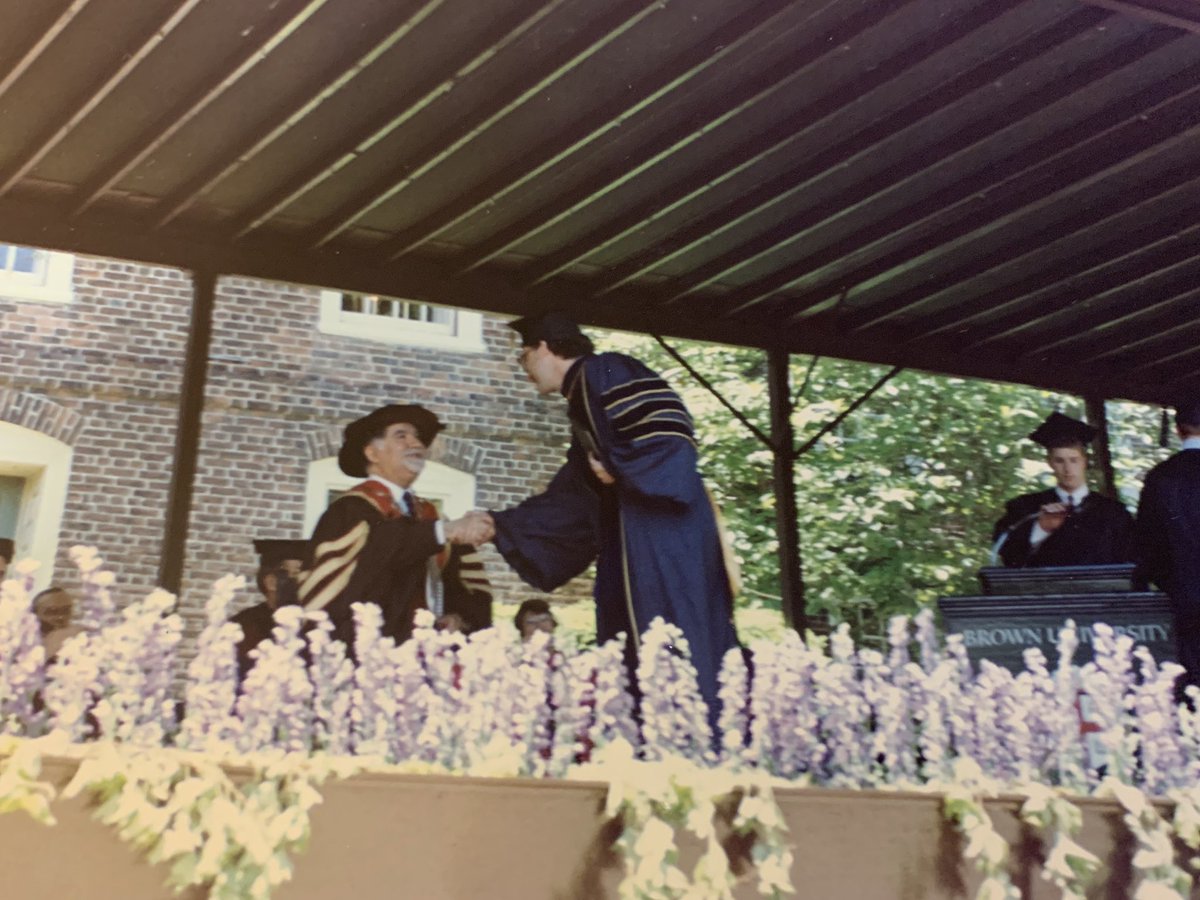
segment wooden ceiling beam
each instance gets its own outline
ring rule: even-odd
[[[1128,371],[1140,370],[1155,365],[1159,358],[1152,348],[1157,344],[1182,338],[1185,342],[1190,341],[1190,346],[1196,346],[1197,322],[1200,318],[1200,310],[1193,305],[1190,314],[1136,339],[1128,338],[1094,355],[1096,363],[1114,361]]]
[[[1086,119],[1055,130],[999,159],[968,177],[914,203],[773,275],[741,290],[733,312],[747,309],[787,287],[796,322],[816,313],[819,303],[853,285],[857,298],[865,285],[880,285],[917,262],[929,263],[942,253],[1023,215],[1023,204],[1045,200],[1059,179],[1077,176],[1077,169],[1095,167],[1098,158],[1118,161],[1111,136],[1124,132],[1127,144],[1143,136],[1142,116],[1181,95],[1170,95],[1170,85],[1155,84],[1131,98],[1124,98]],[[1072,80],[1058,80],[1000,112],[999,119],[1012,124],[1094,86],[1096,82],[1158,47],[1140,42],[1123,53],[1105,54],[1079,74],[1087,79],[1081,87]],[[939,305],[935,290],[922,290],[876,309],[881,321]],[[1187,81],[1181,97],[1187,101],[1198,96],[1193,82]],[[1004,129],[981,136],[981,142],[1003,134]],[[1185,71],[1200,76],[1200,64]],[[898,182],[892,190],[904,190],[906,182]],[[1091,155],[1093,146],[1101,156]]]
[[[41,32],[9,67],[0,81],[0,97],[2,97],[41,56],[44,52],[85,8],[92,0],[70,0],[53,22]]]
[[[174,108],[168,111],[130,143],[98,173],[76,191],[76,203],[70,215],[80,215],[240,80],[330,0],[290,0],[274,9],[271,15],[214,68],[214,74]]]
[[[1096,134],[1006,181],[1004,189],[992,189],[985,197],[963,207],[965,216],[933,232],[916,246],[894,251],[847,277],[862,278],[850,296],[865,305],[864,290],[882,294],[884,298],[847,317],[847,327],[856,333],[878,327],[903,315],[911,316],[921,308],[946,304],[946,295],[970,280],[1039,254],[1073,234],[1120,215],[1129,208],[1129,175],[1144,168],[1155,174],[1140,186],[1137,196],[1142,203],[1178,188],[1190,175],[1185,148],[1200,139],[1200,88],[1190,88],[1184,96],[1172,100],[1175,118],[1127,116],[1119,127]],[[882,289],[903,273],[924,270],[956,255],[960,261],[927,274],[907,288]],[[1017,238],[986,252],[971,249],[975,243],[1005,229],[1016,230],[1024,222],[1026,226]],[[745,292],[757,295],[781,281],[789,286],[807,276],[790,268]],[[798,307],[797,322],[812,303],[822,301],[831,291],[826,288],[788,296]],[[1061,219],[1049,221],[1045,213],[1058,209]],[[745,308],[745,300],[732,311]]]
[[[1200,275],[1200,258],[1193,255],[1171,265],[1164,264],[1140,278],[1115,283],[1097,293],[1079,297],[1068,297],[1066,305],[1038,314],[1029,314],[1026,327],[1008,329],[987,339],[986,344],[1002,344],[1014,348],[1013,338],[1023,334],[1037,343],[1031,345],[1027,343],[1018,351],[1021,357],[1037,357],[1083,344],[1090,350],[1094,350],[1099,333],[1108,332],[1119,341],[1122,337],[1111,333],[1176,302],[1180,297],[1188,294]],[[972,341],[970,346],[982,346]]]
[[[569,0],[552,0],[527,13],[520,8],[511,11],[507,18],[497,16],[489,33],[472,45],[462,47],[458,62],[448,77],[440,71],[431,73],[420,83],[409,85],[397,98],[398,111],[369,122],[340,142],[337,150],[292,175],[284,186],[239,215],[233,229],[234,236],[239,239],[261,227],[277,214],[359,159],[362,154],[453,91],[468,77],[502,51],[526,35]]]
[[[525,268],[525,283],[540,284],[574,263],[609,246],[694,201],[772,157],[818,127],[846,103],[860,97],[930,55],[928,45],[914,52],[902,53],[880,63],[848,85],[808,105],[752,139],[742,143],[713,163],[606,225]],[[796,171],[752,191],[749,196],[672,234],[668,241],[648,247],[632,259],[610,268],[601,279],[595,297],[608,293],[706,241],[717,238],[723,231],[792,197],[813,171],[822,169],[821,161],[832,155],[828,149]],[[792,60],[795,77],[868,29],[878,26],[884,15],[895,13],[895,4],[884,4],[880,11],[868,7],[838,25],[836,30],[817,36],[794,53]],[[1006,5],[997,3],[981,16],[985,24],[1004,12]],[[860,148],[867,135],[859,134],[837,146]],[[845,149],[842,160],[855,150]]]
[[[1161,217],[1148,225],[1111,238],[1075,260],[1075,264],[1050,273],[1050,281],[1045,280],[1046,272],[1034,273],[1012,285],[975,295],[970,300],[922,317],[921,339],[962,339],[980,328],[979,321],[990,322],[1000,330],[1017,325],[1022,321],[1028,307],[1050,302],[1061,296],[1085,296],[1110,284],[1141,278],[1190,253],[1186,246],[1188,239],[1200,239],[1200,210],[1186,209],[1180,212]]]
[[[426,0],[414,9],[408,5],[396,5],[386,22],[364,32],[364,43],[358,48],[348,48],[309,81],[304,81],[290,97],[281,99],[264,118],[259,131],[243,136],[214,163],[196,174],[158,203],[153,213],[156,228],[163,228],[185,212],[205,194],[286,133],[318,107],[338,93],[449,0]]]
[[[923,97],[917,97],[862,133],[830,148],[815,158],[816,166],[802,168],[751,194],[764,211],[781,200],[795,199],[841,169],[867,159],[887,140],[918,128],[924,121],[967,98],[1026,63],[1095,27],[1098,16],[1078,13],[1045,27],[1016,47],[1008,48],[964,72],[960,72]],[[786,247],[798,246],[821,229],[857,214],[888,197],[898,197],[931,169],[944,166],[996,134],[996,116],[989,116],[961,129],[923,154],[911,154],[906,160],[853,185],[829,200],[793,216],[697,268],[673,288],[677,291],[667,302],[678,302],[687,294],[712,286],[751,264],[759,263]],[[917,215],[908,208],[869,229],[871,234],[892,235]],[[951,197],[971,196],[979,190],[979,182],[996,178],[993,168],[947,190]],[[740,213],[728,226],[708,226],[713,234],[750,220],[759,210],[740,202],[733,207]],[[772,290],[761,296],[747,296],[736,303],[739,308],[750,308],[776,292]],[[1034,109],[1032,102],[1012,111],[1018,121]],[[710,238],[696,233],[696,247]]]
[[[1137,18],[1159,25],[1166,25],[1200,35],[1200,10],[1197,10],[1197,18],[1190,18],[1129,0],[1081,0],[1083,3],[1124,15]]]
[[[630,31],[662,8],[661,0],[627,0],[619,5],[610,5],[607,14],[591,28],[560,44],[555,44],[540,66],[533,67],[527,77],[502,89],[499,95],[465,115],[461,120],[437,135],[411,157],[401,160],[365,189],[322,220],[311,231],[307,243],[313,250],[324,246],[349,229],[367,214],[389,201],[416,180],[429,172],[515,110],[541,94],[551,85]]]
[[[1195,250],[1186,241],[1200,234],[1200,206],[1195,203],[1195,192],[1200,189],[1200,179],[1183,180],[1167,191],[1148,192],[1141,202],[1112,213],[1076,234],[1048,236],[1046,246],[1025,257],[1028,272],[1016,281],[950,305],[946,315],[957,318],[955,341],[966,349],[981,347],[1022,332],[1033,308],[1071,298],[1095,296],[1129,282],[1141,281],[1190,258]],[[929,338],[951,330],[943,318],[921,328]],[[1030,258],[1052,253],[1055,257],[1047,263],[1034,265]],[[980,323],[964,331],[963,323],[972,320]],[[1088,231],[1099,232],[1096,238],[1088,240]],[[1087,242],[1083,249],[1077,246],[1082,240]]]
[[[585,114],[576,124],[537,146],[519,160],[383,244],[378,250],[390,259],[398,259],[478,213],[492,207],[605,136],[615,132],[643,114],[656,102],[678,91],[710,69],[745,52],[752,41],[768,42],[782,17],[795,10],[792,0],[771,0],[738,13],[710,37],[694,45],[600,109]],[[655,148],[644,148],[641,161],[598,174],[568,196],[549,203],[460,256],[459,267],[464,271],[477,267],[607,194],[653,164],[649,161],[668,155],[759,100],[780,88],[795,70],[792,64],[787,73],[769,72],[757,79],[766,85],[746,99],[714,98],[713,112],[706,111],[707,125],[654,139]],[[835,1],[825,0],[811,15]]]
[[[100,84],[78,99],[70,113],[49,128],[36,140],[30,143],[23,156],[16,162],[11,164],[0,180],[0,197],[6,194],[57,146],[85,118],[120,86],[125,80],[186,18],[202,0],[174,0],[167,15],[153,24],[137,41],[137,46],[117,53],[117,65]]]
[[[523,315],[561,301],[563,296],[587,296],[583,282],[563,292],[560,287],[532,291],[515,284],[501,273],[482,270],[451,279],[443,265],[414,257],[382,266],[366,255],[343,249],[335,254],[314,253],[288,239],[260,238],[229,245],[221,231],[181,227],[168,232],[147,233],[141,223],[97,208],[74,221],[45,205],[0,201],[0,241],[222,274],[394,296],[502,314]],[[956,375],[1022,383],[1075,394],[1095,385],[1091,371],[1058,366],[1016,366],[999,354],[957,354],[937,348],[906,347],[900,353],[891,342],[867,340],[848,343],[832,328],[781,329],[776,322],[747,319],[734,325],[712,317],[684,315],[653,306],[645,292],[628,290],[604,302],[582,301],[570,304],[571,311],[584,324],[706,341],[831,356]],[[1115,380],[1112,397],[1158,403],[1168,399],[1159,380],[1128,377]]]

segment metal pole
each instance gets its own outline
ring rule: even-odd
[[[178,413],[173,467],[165,521],[158,580],[161,587],[176,594],[180,591],[184,561],[190,508],[199,447],[215,296],[216,273],[196,270],[193,274],[193,301]]]
[[[1093,441],[1093,450],[1099,493],[1114,499],[1117,497],[1115,475],[1111,457],[1105,397],[1090,395],[1084,398],[1087,418],[1089,423],[1098,429],[1097,434]]]
[[[773,451],[773,480],[776,503],[776,525],[779,543],[779,556],[781,571],[781,594],[785,621],[803,635],[808,625],[801,562],[794,466],[796,456],[794,431],[791,420],[792,405],[789,370],[790,354],[779,350],[768,350],[768,380]]]

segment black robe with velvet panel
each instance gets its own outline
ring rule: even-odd
[[[473,548],[438,544],[435,526],[438,513],[431,503],[418,499],[415,518],[399,510],[386,486],[374,480],[360,483],[332,503],[320,519],[310,542],[310,555],[299,591],[299,602],[310,610],[325,609],[334,625],[334,637],[343,640],[353,652],[354,631],[351,605],[360,601],[379,605],[383,620],[382,634],[399,642],[411,636],[414,612],[430,606],[426,595],[432,560],[444,589],[444,613],[458,612],[472,629],[491,625],[491,597],[480,559]]]
[[[999,553],[1006,567],[1041,567],[1112,564],[1133,562],[1133,518],[1121,503],[1093,492],[1089,493],[1074,512],[1036,548],[1031,545],[1030,539],[1039,509],[1043,505],[1061,502],[1055,489],[1020,496],[1007,503],[1005,514],[996,524],[993,535],[994,542],[1006,531],[1010,532]]]

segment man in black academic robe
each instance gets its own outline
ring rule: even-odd
[[[1137,538],[1139,572],[1144,579],[1153,582],[1169,596],[1172,609],[1178,662],[1187,669],[1179,688],[1189,684],[1200,685],[1200,397],[1177,406],[1176,425],[1182,444],[1180,452],[1155,466],[1146,476],[1138,507]]]
[[[486,627],[491,621],[491,597],[481,563],[472,546],[492,537],[490,519],[473,513],[444,523],[433,504],[419,498],[409,489],[427,461],[429,445],[442,427],[434,413],[415,405],[387,405],[347,426],[338,459],[341,470],[350,476],[367,478],[333,502],[319,520],[309,545],[310,554],[299,588],[299,602],[309,610],[325,609],[334,626],[334,637],[345,642],[352,652],[354,631],[352,604],[363,601],[381,607],[383,635],[402,642],[411,635],[414,612],[427,608],[440,618],[456,613],[470,627]]]
[[[237,613],[229,620],[242,628],[243,636],[237,646],[237,656],[239,680],[244,679],[252,664],[250,653],[259,643],[270,636],[274,623],[274,612],[280,606],[280,593],[290,593],[294,602],[294,585],[307,554],[307,540],[259,539],[253,542],[260,560],[255,582],[264,600]]]
[[[1006,503],[1005,515],[995,524],[993,539],[999,546],[999,555],[1007,567],[1045,567],[1125,563],[1133,561],[1133,518],[1120,502],[1090,491],[1086,483],[1087,459],[1086,444],[1095,436],[1096,428],[1056,412],[1028,437],[1046,448],[1048,464],[1055,476],[1056,486],[1050,489],[1020,496]]]

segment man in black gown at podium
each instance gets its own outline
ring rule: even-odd
[[[1176,425],[1182,444],[1180,452],[1154,467],[1146,476],[1139,504],[1137,525],[1140,575],[1160,587],[1169,596],[1173,614],[1177,659],[1187,672],[1178,685],[1181,700],[1186,685],[1200,685],[1200,397],[1196,397],[1176,407]]]
[[[1117,501],[1090,491],[1086,483],[1088,459],[1086,446],[1096,434],[1096,428],[1055,411],[1028,437],[1046,448],[1048,463],[1055,476],[1056,484],[1054,488],[1017,497],[1006,504],[1005,514],[994,527],[993,542],[1000,542],[999,553],[1006,567],[1040,567],[1115,564],[1133,561],[1133,520],[1127,509]]]

